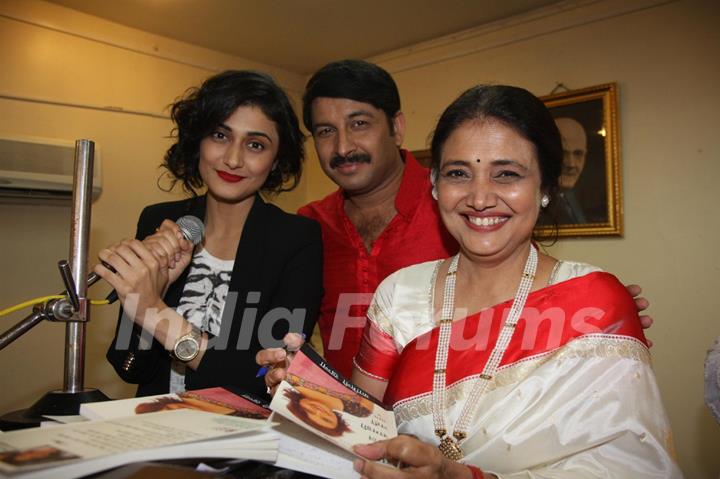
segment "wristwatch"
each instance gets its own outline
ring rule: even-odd
[[[176,359],[183,362],[188,362],[193,360],[198,355],[200,347],[200,343],[202,336],[202,331],[194,325],[191,324],[191,330],[187,333],[177,339],[172,350],[172,356]]]

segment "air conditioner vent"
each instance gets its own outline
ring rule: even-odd
[[[72,197],[74,159],[74,143],[66,141],[26,138],[0,137],[0,197],[25,198],[29,199],[68,198]],[[101,191],[101,166],[97,147],[96,145],[93,178],[93,198],[97,198]]]

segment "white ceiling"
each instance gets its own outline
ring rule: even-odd
[[[306,76],[329,61],[345,58],[366,58],[419,42],[506,18],[554,3],[559,0],[366,0],[359,2],[344,0],[49,0],[55,3],[134,28],[274,66]]]

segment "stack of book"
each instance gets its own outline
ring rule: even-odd
[[[276,460],[279,440],[267,419],[271,412],[258,404],[220,388],[212,388],[206,390],[103,402],[83,404],[80,411],[83,420],[74,419],[71,423],[9,432],[0,435],[0,476],[20,479],[60,477],[67,478],[80,477],[134,462],[194,458],[222,458],[259,460],[272,463]]]
[[[397,435],[393,413],[333,370],[307,345],[296,354],[269,407],[250,397],[239,395],[222,388],[212,388],[188,392],[84,404],[80,408],[80,416],[70,423],[11,432],[0,434],[0,477],[19,479],[80,477],[134,462],[193,458],[253,460],[329,478],[350,478],[359,476],[353,470],[353,446],[391,438]]]

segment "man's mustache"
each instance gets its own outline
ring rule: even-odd
[[[351,155],[342,157],[344,156],[337,155],[332,158],[330,162],[330,168],[334,169],[346,164],[359,163],[370,163],[371,159],[370,155],[363,153],[359,153]]]

